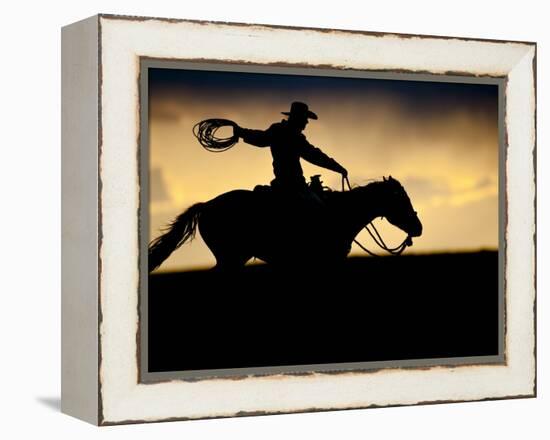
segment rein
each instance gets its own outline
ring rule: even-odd
[[[363,227],[369,234],[373,240],[380,248],[393,255],[400,255],[411,242],[410,236],[408,235],[403,242],[399,245],[393,248],[388,247],[372,221]],[[357,244],[361,249],[369,254],[369,255],[377,257],[380,256],[371,251],[365,246],[356,239],[352,241]],[[349,192],[352,190],[349,180],[346,176],[342,176],[342,192],[346,192],[346,184]],[[372,227],[373,231],[368,227]]]

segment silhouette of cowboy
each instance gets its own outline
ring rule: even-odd
[[[275,178],[270,182],[273,188],[287,192],[298,194],[309,199],[316,198],[307,185],[300,162],[303,159],[315,165],[340,173],[345,177],[347,173],[346,169],[319,149],[310,144],[302,132],[308,123],[308,119],[318,120],[317,115],[311,111],[304,102],[292,102],[290,112],[280,112],[289,118],[273,124],[266,130],[259,130],[242,128],[235,123],[234,128],[234,135],[242,138],[244,142],[259,147],[270,147],[273,160],[273,167]]]

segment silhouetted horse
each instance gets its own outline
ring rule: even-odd
[[[274,265],[296,266],[332,264],[345,259],[357,234],[376,217],[383,217],[412,237],[421,236],[422,226],[406,192],[399,182],[391,177],[354,188],[348,192],[328,191],[322,194],[327,208],[309,206],[297,197],[277,195],[276,191],[258,191],[236,190],[225,193],[207,202],[195,204],[176,218],[168,227],[165,233],[152,241],[149,247],[149,271],[155,270],[176,249],[194,236],[198,225],[201,236],[214,255],[219,269],[229,269],[241,267],[250,259],[254,257]]]

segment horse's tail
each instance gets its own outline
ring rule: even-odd
[[[156,238],[150,243],[148,259],[149,273],[157,268],[168,258],[170,254],[190,239],[194,238],[196,232],[196,228],[201,214],[202,209],[205,203],[197,203],[175,218],[166,228],[164,234]]]

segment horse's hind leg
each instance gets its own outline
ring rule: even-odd
[[[226,272],[240,270],[252,256],[249,251],[250,247],[246,239],[246,228],[243,229],[242,221],[238,215],[235,219],[235,212],[231,215],[231,211],[228,206],[210,204],[208,208],[203,211],[198,226],[199,231],[204,241],[216,259],[217,264],[214,269],[217,271],[222,271]]]
[[[226,255],[220,255],[216,254],[216,265],[213,269],[220,272],[235,272],[240,270],[244,267],[246,263],[251,257],[224,254]]]
[[[252,256],[247,254],[241,243],[232,243],[227,240],[214,240],[211,234],[203,234],[201,229],[201,234],[206,244],[210,249],[216,260],[216,265],[213,270],[224,272],[236,271],[242,268]]]

